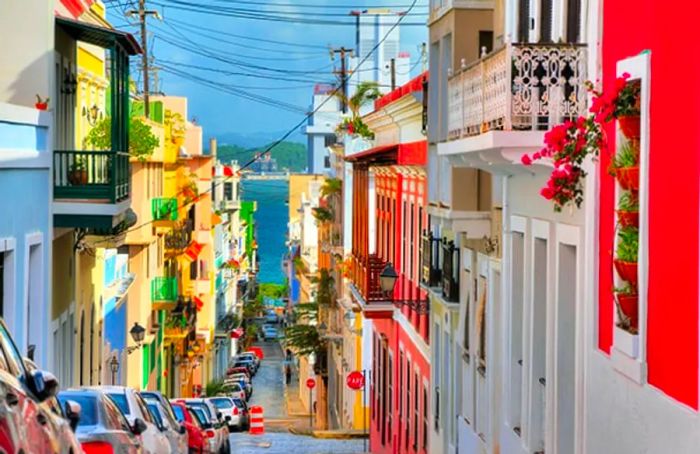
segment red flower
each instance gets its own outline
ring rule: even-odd
[[[352,135],[353,133],[354,135],[354,127],[353,123],[348,123],[347,128],[348,133]]]
[[[521,157],[521,160],[522,164],[528,166],[532,164],[532,160],[529,155],[525,154]]]

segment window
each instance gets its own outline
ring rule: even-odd
[[[405,390],[404,383],[403,375],[404,361],[404,356],[403,351],[400,351],[399,363],[398,368],[398,375],[399,373],[398,381],[399,391],[403,386]],[[398,399],[398,410],[397,415],[399,422],[399,426],[401,426],[403,421],[403,395],[399,392]]]
[[[440,387],[441,379],[439,366],[431,369],[434,371],[433,382],[435,384],[434,411],[434,425],[435,431],[438,431],[440,427]],[[435,364],[443,364],[441,360],[441,335],[440,326],[438,323],[434,323],[434,329],[433,331],[435,334],[434,338]]]
[[[331,156],[327,155],[325,156],[324,157],[324,168],[329,169],[331,166],[330,157]]]
[[[516,434],[520,435],[521,423],[520,415],[522,402],[521,395],[522,391],[523,337],[522,333],[523,315],[524,275],[525,270],[524,249],[524,233],[515,231],[512,236],[512,274],[512,292],[510,309],[511,313],[510,340],[510,358],[509,362],[510,368],[510,424]]]
[[[223,188],[224,192],[223,196],[225,201],[231,201],[233,198],[233,183],[231,182],[225,182]]]
[[[335,135],[325,135],[324,138],[324,147],[328,147],[333,145],[337,143],[337,139]],[[328,156],[325,157],[328,158]]]
[[[553,0],[540,0],[540,13],[539,36],[539,43],[552,43],[552,32],[553,10]]]
[[[566,27],[566,39],[568,43],[578,43],[581,39],[581,0],[567,0]]]
[[[525,43],[529,42],[530,16],[530,0],[519,0],[518,7],[518,35],[517,35],[519,43]]]
[[[216,181],[212,181],[211,186],[211,195],[212,201],[216,201],[216,186],[218,185]]]
[[[410,229],[409,231],[410,251],[408,259],[409,261],[408,274],[413,282],[415,282],[414,269],[414,254],[415,232],[415,212],[414,205],[413,202],[410,206]]]
[[[408,359],[406,367],[406,420],[405,443],[406,448],[408,451],[411,429],[411,398],[412,394],[411,383],[411,361]]]
[[[427,453],[428,439],[428,413],[427,409],[428,403],[428,387],[424,385],[423,392],[423,424],[422,443],[422,447]]]
[[[393,399],[394,395],[393,390],[393,355],[388,352],[387,373],[388,388],[387,397],[387,420],[386,422],[388,426],[388,440],[391,440],[392,433],[393,417]]]
[[[414,388],[414,413],[413,436],[413,448],[416,452],[418,448],[419,438],[419,418],[420,396],[420,392],[419,375],[416,371],[415,375]]]
[[[108,393],[108,395],[119,409],[124,415],[130,415],[130,410],[126,395],[125,393]]]
[[[493,31],[483,31],[479,30],[479,44],[478,55],[481,55],[484,49],[487,54],[492,51],[493,47]]]

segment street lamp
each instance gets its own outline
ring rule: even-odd
[[[129,332],[132,338],[137,345],[133,346],[127,348],[127,353],[130,354],[134,351],[141,347],[145,337],[145,332],[146,332],[145,328],[141,326],[138,322],[135,322],[134,325]]]
[[[389,261],[382,271],[379,276],[380,280],[380,286],[383,292],[388,294],[393,291],[396,282],[399,276],[394,268]]]
[[[109,364],[112,374],[112,384],[116,384],[116,375],[119,369],[119,362],[116,355],[114,355],[109,362]]]
[[[317,327],[317,330],[321,338],[324,338],[326,335],[328,331],[327,324],[326,326],[325,322],[321,322]]]

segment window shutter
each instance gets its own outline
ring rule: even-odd
[[[566,37],[568,43],[576,43],[580,42],[581,36],[581,0],[568,0],[567,7],[567,32]]]
[[[539,41],[545,43],[552,42],[552,32],[553,10],[553,0],[540,0],[540,30]]]
[[[529,28],[530,18],[529,14],[530,6],[530,0],[519,0],[518,23],[518,42],[525,43],[529,41]]]

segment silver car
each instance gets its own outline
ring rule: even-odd
[[[174,419],[170,415],[163,407],[160,402],[152,400],[146,400],[147,407],[157,427],[167,438],[170,444],[172,453],[185,453],[187,450],[187,432],[185,427],[181,425]]]
[[[139,454],[143,453],[141,442],[138,437],[146,428],[145,422],[137,418],[131,426],[114,403],[105,393],[98,389],[81,389],[75,390],[60,391],[57,397],[61,405],[65,406],[70,401],[77,403],[81,407],[80,416],[76,430],[77,437],[83,448],[92,452],[107,451],[109,447],[116,454]]]

